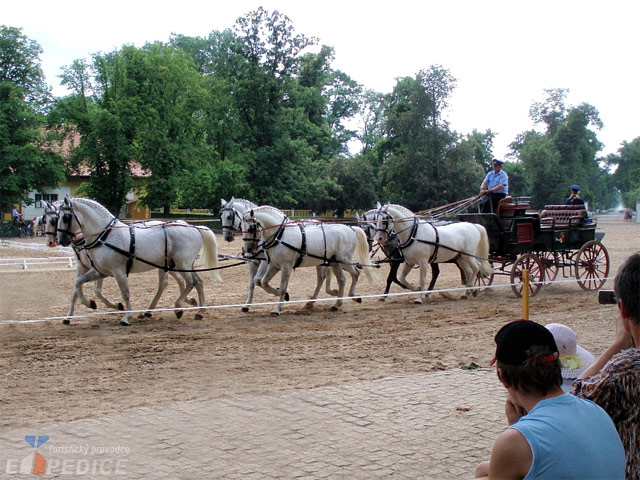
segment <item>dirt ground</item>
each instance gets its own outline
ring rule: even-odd
[[[494,354],[493,337],[501,325],[522,316],[521,300],[513,295],[506,276],[496,277],[495,284],[504,286],[479,293],[478,297],[464,300],[433,293],[423,305],[413,305],[414,295],[389,297],[384,304],[376,298],[365,298],[361,304],[346,300],[340,312],[330,312],[330,302],[318,303],[312,311],[305,311],[302,303],[289,303],[280,317],[270,316],[272,305],[253,306],[248,314],[239,311],[247,292],[247,269],[243,266],[222,270],[223,284],[204,277],[207,303],[213,306],[236,305],[231,307],[209,309],[203,320],[194,320],[194,311],[188,311],[179,321],[171,311],[156,312],[151,318],[135,319],[130,327],[117,327],[119,315],[108,314],[102,305],[94,312],[80,305],[70,326],[60,322],[67,310],[76,268],[52,265],[23,269],[0,266],[0,427],[33,426],[112,413],[130,407],[159,405],[178,400],[224,397],[242,393],[273,393],[419,372],[458,368],[472,362],[485,367]],[[564,278],[560,272],[556,284],[546,286],[531,301],[530,318],[541,323],[563,322],[578,333],[579,343],[598,356],[612,339],[616,307],[597,304],[597,293],[583,291],[572,278]],[[622,216],[600,217],[597,229],[606,233],[603,242],[610,253],[611,278],[625,257],[640,249],[640,224],[623,222]],[[134,309],[144,309],[155,292],[157,275],[152,272],[129,277]],[[308,298],[315,284],[315,269],[299,269],[293,273],[289,290],[292,301]],[[31,250],[0,243],[0,258],[46,257],[56,255],[54,250]],[[443,265],[436,288],[458,288],[459,274],[454,265]],[[372,285],[361,279],[358,294],[381,294],[387,267],[378,271],[380,279]],[[173,280],[158,306],[170,309],[178,293]],[[233,254],[240,252],[240,240],[227,245],[218,234],[219,252]],[[108,298],[120,300],[114,279],[106,279],[103,291]],[[257,288],[254,302],[273,302],[273,298]],[[42,237],[27,242],[45,244]],[[84,291],[93,298],[91,284]],[[402,291],[394,285],[392,294]],[[612,288],[611,280],[604,288]]]

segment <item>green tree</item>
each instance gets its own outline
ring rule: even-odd
[[[604,174],[598,162],[597,153],[602,147],[593,129],[600,129],[602,125],[598,111],[591,105],[584,103],[575,107],[566,105],[565,100],[568,90],[564,89],[545,90],[546,98],[541,102],[534,102],[530,110],[530,117],[535,123],[544,127],[544,134],[532,131],[523,133],[511,146],[518,153],[523,166],[527,184],[532,190],[532,207],[541,208],[548,203],[563,203],[568,194],[568,186],[573,183],[581,184],[583,198],[593,205],[599,200],[593,193],[601,189]]]
[[[49,100],[49,89],[46,84],[39,61],[39,56],[42,52],[39,45],[22,34],[22,29],[0,25],[0,211],[8,211],[14,203],[30,204],[29,191],[41,190],[48,186],[54,186],[64,179],[64,169],[62,159],[53,153],[49,147],[52,135],[47,134],[45,113]]]
[[[382,161],[381,180],[385,197],[415,210],[438,206],[463,198],[461,192],[469,187],[471,182],[459,182],[455,179],[470,172],[475,179],[473,188],[475,192],[481,179],[481,170],[473,160],[474,149],[469,144],[457,149],[458,136],[441,117],[448,106],[448,98],[455,87],[456,81],[449,71],[440,66],[433,66],[426,70],[420,71],[415,78],[407,77],[399,80],[391,94],[387,96],[385,115],[385,137],[377,144]]]
[[[57,102],[56,109],[52,115],[62,124],[76,128],[81,137],[80,145],[72,150],[70,160],[76,171],[90,170],[90,179],[83,187],[83,193],[101,203],[117,216],[126,202],[126,196],[133,184],[130,169],[130,162],[132,158],[132,147],[139,122],[135,103],[127,94],[127,81],[126,64],[121,54],[117,51],[103,55],[94,55],[93,62],[89,64],[82,60],[75,61],[62,72],[62,84],[68,87],[73,93]]]

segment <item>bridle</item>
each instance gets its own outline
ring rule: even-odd
[[[220,218],[223,228],[231,229],[229,233],[233,236],[234,232],[241,230],[242,222],[242,218],[236,210],[230,207],[226,206],[221,209],[220,214]],[[225,220],[229,221],[231,225],[224,225]],[[236,228],[236,218],[238,222],[238,226]]]

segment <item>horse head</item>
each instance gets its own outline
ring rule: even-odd
[[[44,225],[46,242],[48,247],[54,247],[58,245],[57,232],[56,233],[59,213],[59,209],[55,204],[42,201],[44,212],[42,216],[38,218],[35,227],[42,225]]]
[[[258,251],[259,243],[258,224],[255,219],[253,209],[251,209],[245,213],[241,219],[240,228],[242,232],[243,248],[243,254],[254,254]]]
[[[221,203],[220,218],[223,231],[223,237],[225,241],[230,242],[234,240],[235,231],[241,230],[242,219],[238,212],[234,206],[234,197],[228,202],[221,198]]]
[[[56,230],[57,232],[57,243],[66,247],[72,243],[75,233],[79,228],[79,223],[76,218],[73,209],[73,203],[69,197],[65,196],[62,204],[59,208]]]
[[[374,235],[373,241],[383,245],[387,243],[389,234],[393,229],[393,217],[388,212],[389,202],[384,207],[377,201],[377,208],[375,211],[373,219],[376,220],[375,234]]]

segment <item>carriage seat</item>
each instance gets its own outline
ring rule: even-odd
[[[515,198],[508,196],[499,201],[496,209],[496,213],[504,229],[510,229],[513,222],[514,217],[524,216],[530,207],[530,204],[525,197],[525,202],[522,197]]]
[[[545,205],[540,217],[541,228],[553,228],[554,226],[563,227],[568,227],[581,225],[587,216],[587,212],[582,205]]]

